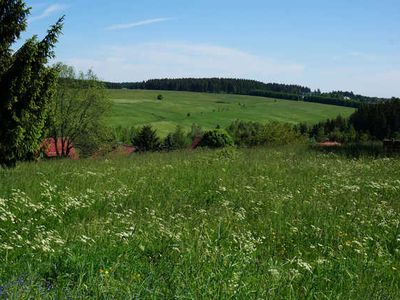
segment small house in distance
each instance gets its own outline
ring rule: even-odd
[[[136,147],[129,145],[123,144],[119,147],[121,147],[121,152],[126,155],[128,155],[132,154],[137,151]]]
[[[43,142],[41,146],[42,152],[46,158],[53,158],[62,157],[62,152],[67,153],[68,151],[67,152],[68,143],[64,143],[64,152],[63,149],[62,142],[62,138],[58,138],[56,143],[55,138],[48,138],[43,141]],[[78,157],[74,146],[72,143],[72,148],[70,148],[68,156],[68,158],[73,159],[77,159]]]
[[[333,141],[324,141],[326,142],[319,143],[318,146],[324,148],[328,148],[341,147],[342,145],[341,143]]]

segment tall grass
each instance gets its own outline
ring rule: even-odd
[[[265,149],[204,151],[138,155],[127,158],[113,158],[98,160],[58,161],[19,165],[16,170],[0,170],[0,297],[13,299],[26,298],[151,298],[228,298],[323,299],[330,298],[357,299],[398,299],[400,295],[400,202],[400,160],[394,158],[378,159],[350,159],[331,154],[315,153],[302,147]]]

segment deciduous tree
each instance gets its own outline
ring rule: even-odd
[[[89,155],[96,151],[99,146],[107,139],[108,132],[104,123],[104,118],[111,108],[111,102],[107,99],[104,86],[97,78],[93,72],[89,71],[85,74],[81,73],[77,75],[72,67],[62,64],[57,64],[56,68],[59,72],[59,77],[54,98],[51,102],[48,122],[49,136],[55,140],[61,139],[60,149],[56,147],[57,155],[61,157],[68,157],[73,146],[78,147],[83,155]]]

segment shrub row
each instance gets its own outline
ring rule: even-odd
[[[304,138],[295,126],[286,123],[272,122],[264,124],[257,122],[248,122],[236,120],[225,129],[219,128],[204,131],[199,125],[193,124],[189,132],[185,132],[181,126],[177,126],[174,132],[169,133],[163,140],[157,135],[157,131],[150,124],[139,128],[132,127],[128,128],[118,127],[115,131],[115,139],[121,143],[134,145],[140,151],[146,152],[149,151],[172,151],[181,149],[202,147],[215,148],[221,148],[229,146],[250,147],[272,145],[282,145],[303,142]]]

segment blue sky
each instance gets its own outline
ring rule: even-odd
[[[28,29],[22,40],[33,34],[43,35],[48,27],[61,15],[66,14],[64,31],[56,50],[57,60],[72,65],[80,70],[92,69],[101,79],[113,81],[133,81],[169,77],[236,77],[260,80],[266,82],[294,83],[324,90],[351,90],[357,93],[374,96],[400,96],[400,0],[394,0],[227,0],[102,0],[90,1],[84,0],[54,1],[32,0],[27,2],[32,8]]]

